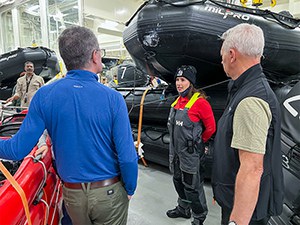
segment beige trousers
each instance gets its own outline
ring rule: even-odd
[[[126,225],[127,221],[129,201],[125,190],[121,181],[106,187],[91,189],[89,183],[86,188],[83,184],[83,189],[73,189],[67,188],[63,185],[63,196],[65,203],[66,208],[68,213],[72,220],[73,225]]]

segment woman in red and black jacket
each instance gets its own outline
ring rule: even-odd
[[[197,72],[195,67],[183,65],[179,67],[175,75],[177,91],[180,95],[171,106],[168,122],[168,127],[170,134],[169,159],[170,163],[170,170],[173,175],[173,180],[175,188],[178,194],[178,206],[174,209],[167,211],[167,217],[174,218],[180,217],[187,218],[193,217],[192,225],[202,225],[208,212],[207,208],[205,195],[203,187],[203,180],[204,176],[203,167],[204,160],[205,155],[204,150],[204,143],[208,141],[215,131],[216,127],[215,121],[212,109],[203,91],[195,89],[196,77]]]

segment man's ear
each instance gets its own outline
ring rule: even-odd
[[[231,64],[232,63],[236,61],[236,51],[234,49],[230,49],[229,51],[230,59]]]
[[[96,50],[94,50],[92,54],[92,57],[93,63],[97,63],[99,61],[97,61],[99,56],[101,55],[97,53],[99,52]]]

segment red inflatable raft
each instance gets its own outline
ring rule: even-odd
[[[46,224],[51,225],[58,225],[60,217],[62,199],[61,182],[52,165],[52,158],[50,141],[47,142],[49,150],[46,156],[40,160],[34,158],[34,154],[38,147],[35,147],[27,157],[21,162],[1,160],[4,165],[10,172],[14,173],[13,177],[25,194],[28,204],[29,214],[26,215],[25,211],[25,207],[22,201],[21,196],[8,179],[3,179],[4,175],[0,172],[2,179],[0,182],[0,224],[3,225],[31,224],[36,225],[42,225]],[[5,139],[9,138],[11,132],[15,132],[16,128],[20,122],[13,122],[14,119],[7,123],[0,125],[0,138]],[[28,215],[30,215],[30,222],[28,222]],[[12,171],[16,170],[15,173]]]

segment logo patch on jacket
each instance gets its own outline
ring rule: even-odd
[[[183,121],[180,121],[176,120],[176,125],[179,126],[183,126]]]

